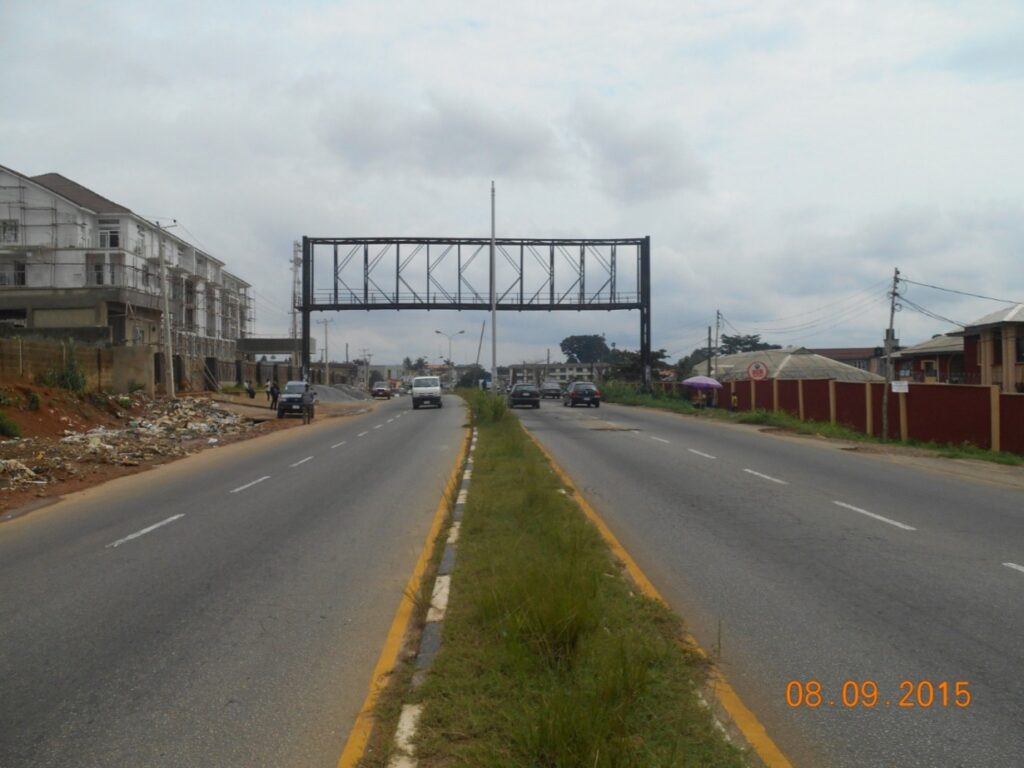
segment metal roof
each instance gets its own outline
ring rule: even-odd
[[[28,178],[38,184],[85,208],[100,214],[108,213],[129,214],[134,213],[129,209],[112,201],[58,173],[48,173]]]
[[[962,333],[954,334],[939,334],[927,340],[905,348],[893,354],[893,358],[913,357],[927,354],[962,353],[964,349],[964,341]]]
[[[1020,323],[1024,323],[1024,303],[1018,303],[993,312],[967,324],[964,328],[975,328],[1013,322]]]
[[[748,380],[747,368],[755,361],[760,361],[769,368],[768,379],[832,379],[842,381],[869,382],[884,381],[884,377],[812,352],[804,348],[790,348],[741,353],[717,358],[712,364],[713,376],[721,382]],[[693,368],[695,374],[703,374],[706,370],[706,362]]]

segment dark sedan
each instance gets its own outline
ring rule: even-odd
[[[574,407],[579,404],[596,407],[600,407],[601,393],[593,383],[589,382],[573,382],[567,388],[563,396],[563,406],[569,406]]]
[[[540,390],[536,385],[530,384],[517,384],[513,386],[508,395],[508,404],[511,409],[519,405],[530,406],[534,408],[540,408]]]

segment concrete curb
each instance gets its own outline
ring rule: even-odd
[[[445,546],[431,593],[431,599],[415,659],[415,670],[412,680],[413,689],[420,687],[426,678],[433,661],[441,647],[442,628],[448,604],[451,576],[456,560],[461,525],[471,481],[475,449],[477,442],[477,430],[474,426],[456,501],[452,514],[452,520]],[[423,705],[406,703],[402,708],[394,738],[394,751],[388,763],[388,768],[417,768],[414,742]]]

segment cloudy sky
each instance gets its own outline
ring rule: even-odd
[[[767,342],[818,347],[879,345],[889,316],[885,292],[895,266],[913,281],[1024,302],[1024,4],[1017,2],[774,2],[770,0],[687,2],[296,2],[129,2],[1,0],[0,10],[0,163],[29,175],[57,171],[149,218],[178,219],[185,234],[255,286],[257,333],[287,334],[291,243],[302,236],[487,236],[490,228],[489,181],[498,184],[498,236],[651,237],[653,248],[653,343],[675,358],[697,347],[720,309],[728,332],[760,333]],[[433,330],[465,331],[453,348],[457,362],[475,359],[482,313],[338,313],[330,330],[330,350],[370,348],[376,361],[447,355],[447,342]],[[569,334],[598,332],[625,348],[638,346],[638,313],[499,314],[499,362],[542,358]],[[1004,305],[909,284],[906,297],[940,317],[965,323]],[[953,326],[906,307],[897,317],[898,336],[909,345]],[[482,359],[490,360],[488,328]]]

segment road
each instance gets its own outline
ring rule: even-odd
[[[445,408],[413,411],[408,397],[381,403],[375,413],[314,423],[204,453],[89,491],[0,526],[0,766],[334,766],[367,690],[371,672],[415,562],[423,546],[464,432],[465,412],[452,397]]]
[[[566,408],[547,400],[539,411],[516,410],[522,421],[562,465],[706,649],[721,648],[721,666],[738,693],[797,767],[1020,766],[1024,755],[1024,492],[822,446],[820,441],[764,434],[753,428],[712,423],[651,410],[604,405],[599,410]],[[843,706],[842,691],[845,680],[874,681],[880,690],[875,708]],[[821,682],[823,695],[820,707],[789,706],[785,694],[790,680]],[[965,708],[955,706],[955,681],[966,681],[972,698]],[[900,707],[902,680],[913,681],[912,707]],[[942,681],[949,681],[948,706],[940,706]],[[849,686],[848,700],[869,688]],[[919,705],[929,701],[929,682],[936,693],[930,708]]]

